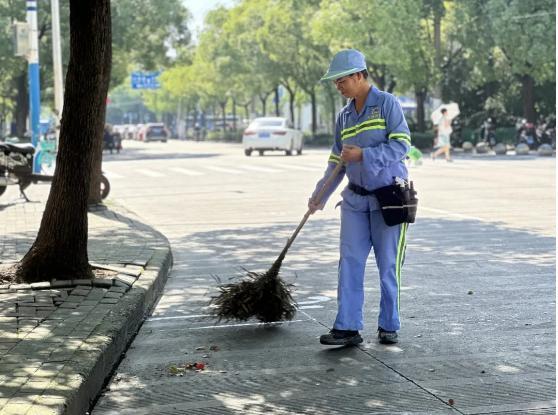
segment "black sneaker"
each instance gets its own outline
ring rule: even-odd
[[[340,346],[349,345],[356,345],[364,342],[358,331],[332,329],[329,333],[324,335],[320,336],[320,343],[326,345],[342,345]]]
[[[387,331],[380,327],[378,327],[378,338],[380,343],[383,344],[396,344],[398,341],[398,335],[396,331]]]

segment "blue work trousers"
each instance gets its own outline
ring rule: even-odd
[[[371,249],[373,247],[380,278],[380,303],[378,321],[378,326],[388,331],[396,331],[400,329],[399,306],[399,300],[401,269],[404,259],[406,243],[405,238],[407,223],[388,227],[384,221],[377,201],[374,196],[360,196],[345,188],[343,194],[344,198],[341,207],[341,224],[338,292],[338,312],[333,328],[343,330],[363,330],[364,278],[366,262]]]

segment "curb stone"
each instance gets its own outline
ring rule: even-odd
[[[69,366],[65,366],[63,371],[72,376],[75,383],[71,394],[66,397],[63,410],[55,412],[56,414],[79,415],[86,413],[90,406],[101,390],[106,378],[110,374],[138,330],[146,314],[153,306],[164,286],[172,264],[172,255],[170,246],[156,250],[141,277],[119,301],[118,306],[105,317],[102,322],[90,335],[72,359]],[[51,386],[60,385],[55,378]]]
[[[0,415],[82,415],[87,412],[140,327],[146,314],[155,304],[168,276],[172,263],[171,247],[166,237],[128,209],[120,205],[89,212],[88,256],[92,267],[108,270],[108,278],[61,280],[54,280],[31,284],[0,283]],[[0,265],[10,265],[20,261],[33,243],[44,209],[43,203],[29,205],[22,202],[0,209]]]

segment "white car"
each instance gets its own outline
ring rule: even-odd
[[[295,150],[299,156],[302,152],[303,144],[303,135],[301,131],[293,128],[290,122],[287,118],[279,117],[264,117],[262,118],[257,118],[252,121],[244,132],[242,140],[244,148],[245,155],[250,156],[253,151],[258,151],[260,155],[264,155],[264,151],[276,150],[285,151],[286,155],[291,156]]]

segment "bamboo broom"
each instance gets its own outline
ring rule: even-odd
[[[244,321],[254,317],[263,322],[271,322],[292,319],[296,312],[296,304],[291,295],[292,284],[287,284],[280,278],[279,273],[282,263],[289,249],[300,231],[312,213],[309,209],[304,216],[298,226],[269,270],[264,273],[253,272],[243,268],[248,277],[236,283],[221,284],[219,288],[220,294],[212,298],[210,303],[214,306],[212,313],[219,320],[237,320]],[[343,163],[339,162],[314,199],[319,203],[343,167]],[[217,282],[221,281],[216,276]]]

